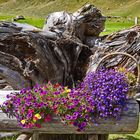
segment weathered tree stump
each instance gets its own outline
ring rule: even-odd
[[[24,87],[33,87],[36,83],[40,84],[47,81],[58,82],[64,85],[73,86],[75,81],[80,80],[85,76],[85,72],[84,67],[87,63],[89,57],[92,53],[87,45],[83,44],[87,35],[98,36],[101,31],[103,31],[105,19],[99,10],[93,6],[88,4],[73,14],[71,14],[64,12],[59,12],[51,14],[48,19],[46,24],[42,30],[36,28],[26,24],[13,23],[3,22],[0,23],[0,75],[15,89],[20,89]],[[82,67],[84,69],[81,71]],[[79,74],[77,73],[82,72]],[[28,29],[31,28],[31,30]]]
[[[90,58],[90,61],[88,70],[91,71],[95,69],[100,59],[107,54],[111,53],[112,52],[124,52],[130,54],[135,58],[136,58],[139,63],[140,61],[140,45],[139,47],[140,39],[140,26],[134,26],[132,28],[117,32],[113,34],[103,37],[97,39],[96,42],[95,47],[91,48],[93,53]],[[120,66],[125,67],[128,69],[136,72],[136,66],[132,59],[129,58],[125,56],[117,55],[119,56],[115,56],[114,59],[112,57],[103,63],[106,66],[111,67]],[[91,41],[89,44],[91,46],[93,45]]]

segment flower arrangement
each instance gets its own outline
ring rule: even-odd
[[[119,119],[127,97],[129,83],[128,79],[124,73],[119,72],[115,69],[101,69],[96,72],[92,72],[87,75],[83,81],[76,88],[72,89],[62,86],[57,83],[54,85],[49,82],[47,84],[39,86],[37,85],[32,89],[23,89],[18,93],[13,93],[7,96],[8,100],[4,102],[1,108],[5,113],[14,115],[17,119],[19,124],[20,125],[25,128],[31,128],[36,127],[40,128],[43,122],[50,122],[54,114],[61,118],[62,122],[69,125],[74,125],[78,131],[83,131],[88,126],[92,123],[96,123],[98,119],[108,119],[112,117]]]
[[[9,113],[9,115],[12,115],[16,117],[18,121],[19,125],[20,125],[25,128],[29,128],[36,127],[40,128],[41,126],[40,124],[43,122],[50,122],[52,118],[52,116],[51,116],[54,110],[53,110],[55,106],[54,107],[53,101],[54,103],[56,96],[54,96],[60,93],[61,91],[61,94],[64,90],[64,88],[58,84],[53,85],[49,82],[45,85],[40,86],[36,85],[33,89],[23,89],[19,92],[21,93],[11,93],[11,95],[7,95],[8,100],[7,101],[3,103],[2,109],[5,113]]]

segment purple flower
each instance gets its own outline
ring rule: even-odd
[[[65,117],[67,120],[71,120],[71,116],[70,115],[66,115]]]
[[[11,114],[11,111],[17,119],[20,125],[26,128],[37,126],[39,122],[44,122],[45,117],[53,113],[61,117],[63,121],[67,124],[72,124],[77,127],[81,131],[85,130],[87,125],[92,122],[96,124],[98,119],[107,119],[113,117],[119,120],[124,106],[125,106],[125,102],[127,98],[128,87],[128,83],[124,75],[120,73],[113,69],[106,70],[101,68],[99,71],[89,73],[79,85],[75,88],[70,90],[70,92],[65,92],[68,88],[57,84],[53,85],[49,82],[45,85],[37,85],[32,89],[22,89],[19,93],[7,95],[8,100],[1,106],[4,112]],[[28,120],[24,125],[21,124],[21,120]],[[40,119],[33,116],[38,115]]]

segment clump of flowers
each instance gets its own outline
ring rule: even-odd
[[[92,120],[95,121],[98,119],[102,118],[106,119],[112,117],[116,117],[114,118],[119,119],[127,97],[128,89],[128,83],[127,79],[124,74],[120,73],[117,71],[113,69],[106,70],[104,69],[100,69],[99,71],[91,73],[88,74],[84,80],[81,86],[82,86],[82,91],[86,90],[86,92],[89,92],[92,98],[92,99],[94,106],[94,107],[91,113],[93,117]]]
[[[100,71],[89,73],[81,83],[77,87],[73,89],[69,89],[68,87],[61,86],[58,84],[53,85],[50,82],[45,85],[41,86],[36,86],[32,89],[23,89],[18,93],[14,95],[9,95],[8,100],[4,103],[2,107],[3,111],[7,113],[11,113],[11,109],[14,115],[17,119],[20,125],[26,128],[37,127],[41,127],[42,122],[50,122],[53,114],[54,114],[61,118],[62,122],[69,125],[73,125],[77,127],[79,131],[83,131],[88,126],[92,123],[97,123],[97,119],[108,119],[112,117],[119,119],[127,97],[126,97],[128,90],[128,80],[125,75],[126,74],[121,73],[114,69],[108,69],[110,70],[102,69],[98,70]]]
[[[60,94],[61,98],[60,97],[58,103],[56,102],[57,113],[66,124],[71,124],[77,127],[80,131],[85,129],[91,122],[96,124],[98,119],[108,119],[112,117],[119,119],[126,100],[127,98],[126,96],[128,92],[128,83],[127,79],[124,74],[120,73],[117,71],[113,69],[108,70],[102,69],[96,72],[92,72],[87,75],[83,81],[77,88],[70,90],[64,94]]]
[[[76,126],[78,131],[84,130],[87,125],[88,125],[90,117],[90,114],[89,114],[93,107],[93,106],[94,105],[89,102],[87,102],[87,99],[92,98],[89,94],[90,93],[84,92],[79,88],[76,88],[71,90],[67,93],[61,98],[59,100],[60,103],[56,105],[58,110],[58,112],[57,112],[61,118],[61,119],[65,124],[72,125]],[[90,102],[93,102],[93,100],[91,99],[92,101]]]
[[[29,128],[36,127],[40,128],[41,126],[40,124],[43,122],[50,122],[52,119],[53,107],[54,109],[55,96],[53,95],[56,95],[64,91],[63,87],[58,84],[53,85],[49,82],[45,85],[40,86],[36,85],[33,89],[23,89],[19,92],[21,93],[12,93],[9,95],[7,95],[8,100],[3,103],[2,110],[6,113],[16,117],[18,121],[19,125],[20,125],[25,128]]]

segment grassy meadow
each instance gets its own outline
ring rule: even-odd
[[[11,21],[16,15],[21,15],[25,16],[26,20],[20,21],[18,22],[23,22],[31,24],[37,27],[42,28],[43,24],[44,24],[45,20],[44,20],[47,15],[55,11],[62,11],[64,10],[70,12],[74,12],[85,4],[90,3],[94,5],[100,9],[103,15],[114,16],[119,16],[123,18],[115,19],[108,19],[106,23],[106,28],[104,32],[101,35],[109,34],[116,31],[126,28],[128,28],[134,25],[134,17],[140,17],[140,0],[88,0],[88,3],[87,0],[0,0],[0,20],[7,20]],[[128,20],[127,16],[128,17],[130,18]]]
[[[17,16],[15,15],[21,15],[25,16],[25,20],[19,20],[18,22],[22,23],[26,23],[30,24],[39,28],[42,28],[45,22],[45,17],[50,13],[56,11],[60,11],[65,10],[70,12],[74,12],[75,11],[87,2],[87,0],[0,0],[0,20],[13,21],[11,20]],[[134,18],[135,16],[140,17],[140,0],[88,0],[88,3],[92,3],[102,11],[103,15],[120,16],[119,18],[115,18],[111,19],[107,18],[107,20],[105,24],[105,29],[101,34],[101,35],[105,35],[134,26]],[[115,135],[117,134],[110,135],[109,140],[114,140],[118,138],[124,138],[127,140],[140,140],[140,124],[139,122],[139,127],[136,133],[135,134]],[[16,140],[17,136],[13,136],[15,137],[0,139],[3,140]]]
[[[115,19],[117,18],[108,19],[108,17],[105,24],[105,29],[101,34],[101,35],[105,35],[121,30],[132,27],[133,25],[134,27],[134,18],[129,18],[129,19],[122,17],[118,17],[120,18]],[[39,28],[42,28],[45,22],[45,18],[33,17],[27,17],[29,16],[25,17],[25,20],[20,20],[17,22],[22,23],[26,23],[30,24]],[[13,21],[11,20],[17,16],[13,15],[0,14],[0,20]]]
[[[110,34],[117,31],[129,28],[133,26],[134,26],[134,20],[132,17],[131,20],[127,21],[129,20],[126,18],[119,18],[117,19],[107,19],[106,23],[105,24],[105,29],[101,34],[101,35],[105,35]]]
[[[94,5],[100,9],[104,15],[110,15],[126,17],[130,16],[131,17],[140,16],[140,0],[87,0],[89,1],[85,0],[0,0],[0,13],[4,13],[16,15],[20,15],[21,14],[26,16],[35,17],[43,17],[43,18],[50,13],[56,11],[60,11],[65,10],[70,12],[74,12],[75,11],[86,3],[90,3]]]

